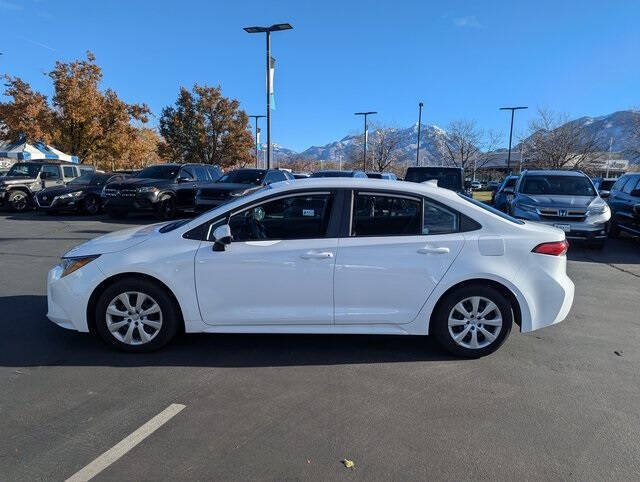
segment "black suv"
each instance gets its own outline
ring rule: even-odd
[[[620,177],[615,183],[608,194],[605,191],[601,192],[601,196],[606,198],[611,209],[612,215],[609,227],[609,236],[616,237],[623,231],[636,236],[640,236],[640,173],[629,173]]]
[[[5,205],[14,212],[22,212],[32,207],[32,195],[44,188],[55,186],[63,186],[72,180],[86,173],[91,173],[95,171],[94,167],[60,161],[36,160],[15,163],[6,175],[0,178],[0,206]]]
[[[178,211],[194,211],[195,194],[201,185],[215,181],[222,175],[221,169],[217,166],[202,164],[160,164],[147,167],[134,176],[120,182],[110,183],[106,185],[102,192],[102,200],[107,213],[112,217],[123,217],[133,211],[153,211],[158,218],[164,220],[174,218]]]
[[[255,191],[269,184],[289,180],[295,180],[294,176],[287,171],[275,169],[237,169],[222,176],[215,182],[202,187],[197,191],[195,201],[196,211],[201,212],[214,208],[227,202]]]
[[[115,182],[119,182],[128,177],[126,174],[95,172],[83,175],[72,180],[66,185],[49,187],[41,190],[34,195],[34,199],[38,211],[46,212],[48,214],[54,214],[60,211],[70,211],[84,213],[94,215],[99,213],[102,207],[101,192],[106,184]]]
[[[410,182],[415,182],[420,183],[431,180],[436,180],[438,187],[449,189],[462,194],[470,196],[470,192],[465,189],[464,182],[463,169],[455,167],[408,167],[404,180]]]

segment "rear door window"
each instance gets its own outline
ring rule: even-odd
[[[72,166],[63,166],[63,173],[65,178],[72,178],[77,177],[76,171],[74,167]]]
[[[636,178],[632,176],[631,175],[629,179],[626,183],[622,189],[623,192],[629,195],[634,188],[636,183]]]
[[[423,210],[423,221],[422,234],[433,234],[447,234],[454,233],[459,231],[459,217],[458,213],[454,211],[427,200],[425,200]]]
[[[420,199],[375,193],[357,193],[354,198],[351,228],[351,236],[394,236],[419,235],[421,230],[422,203]]]

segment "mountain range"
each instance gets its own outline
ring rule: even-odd
[[[625,110],[597,117],[582,117],[569,121],[568,124],[576,124],[585,132],[585,137],[597,134],[603,145],[603,150],[610,150],[614,152],[624,152],[631,148],[633,142],[638,143],[638,126],[640,126],[640,110]],[[338,161],[350,159],[354,149],[361,149],[361,134],[346,136],[339,140],[320,146],[312,146],[300,153],[276,144],[273,145],[273,154],[275,159],[282,160],[293,157],[304,158],[311,160]],[[421,162],[440,158],[440,147],[447,136],[447,131],[435,125],[422,125],[421,127]],[[418,123],[406,128],[392,128],[391,132],[395,139],[399,162],[415,159]],[[371,136],[376,131],[369,131]]]

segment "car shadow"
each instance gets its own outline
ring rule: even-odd
[[[570,261],[576,261],[602,263],[609,264],[640,264],[640,238],[635,238],[630,236],[622,235],[617,239],[607,239],[603,249],[592,249],[585,243],[577,241],[574,242],[570,241],[570,247],[567,256]]]
[[[157,352],[145,354],[128,354],[112,350],[96,337],[89,334],[71,331],[58,327],[46,318],[46,296],[0,296],[0,313],[4,314],[0,323],[3,335],[0,341],[0,366],[10,367],[63,366],[113,366],[122,367],[155,366],[244,367],[294,366],[437,361],[457,360],[438,346],[431,337],[417,336],[356,335],[278,335],[236,334],[189,334],[179,336],[168,345]]]

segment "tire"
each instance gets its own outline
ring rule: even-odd
[[[82,212],[89,215],[97,215],[100,211],[101,205],[101,201],[97,196],[89,195],[82,201],[81,208]]]
[[[169,195],[164,195],[158,202],[155,208],[155,215],[157,219],[162,220],[170,220],[175,218],[176,214],[176,205],[174,197]]]
[[[479,358],[490,354],[497,350],[504,342],[510,333],[513,320],[512,307],[508,299],[498,290],[492,287],[479,284],[473,284],[458,288],[448,294],[439,302],[433,317],[433,333],[438,341],[446,350],[455,355],[467,358]],[[474,316],[488,308],[492,309],[483,316],[487,318],[479,318]],[[473,298],[479,300],[474,313],[473,307]],[[457,342],[453,336],[460,336],[464,331],[465,333]],[[450,327],[449,322],[450,316],[454,321],[454,325]],[[459,306],[469,313],[465,316]],[[494,309],[490,307],[489,303],[493,303]]]
[[[107,344],[121,351],[137,353],[144,353],[156,350],[167,344],[176,334],[180,325],[180,319],[179,310],[175,302],[165,288],[153,282],[133,278],[118,281],[104,290],[98,299],[95,309],[96,331]],[[144,318],[139,314],[152,309],[160,310],[147,314]],[[142,299],[142,304],[136,309],[136,302]],[[123,300],[129,300],[129,311]],[[122,316],[115,313],[122,313]]]
[[[608,234],[609,238],[618,238],[620,234],[620,230],[616,222],[612,219],[609,225]]]
[[[14,212],[24,212],[28,210],[30,205],[29,199],[29,195],[25,191],[19,190],[14,190],[10,192],[7,200],[10,210]]]
[[[113,208],[107,210],[107,214],[109,218],[116,219],[121,219],[127,217],[128,212],[120,209],[113,209]]]

